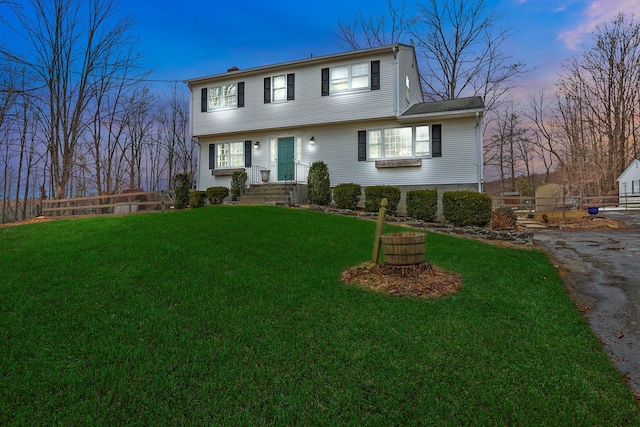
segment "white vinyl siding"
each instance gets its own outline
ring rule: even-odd
[[[414,104],[424,102],[419,76],[416,72],[417,68],[413,51],[406,47],[401,46],[398,57],[398,73],[396,83],[399,89],[398,100],[399,114],[401,114]]]
[[[243,133],[243,139],[260,141],[260,148],[252,151],[252,164],[265,167],[275,162],[278,147],[268,142],[281,137],[296,135],[296,161],[309,165],[316,161],[324,161],[331,172],[332,186],[342,183],[354,182],[363,186],[380,185],[414,186],[427,185],[432,186],[477,183],[477,148],[474,143],[475,139],[475,117],[460,119],[450,119],[436,122],[442,124],[442,144],[443,158],[423,158],[421,167],[376,168],[375,161],[357,161],[357,132],[364,129],[380,129],[397,127],[397,121],[393,120],[335,124],[291,129],[282,132],[264,131],[254,131]],[[204,190],[212,186],[230,186],[230,176],[212,176],[208,167],[208,154],[205,147],[199,158],[199,168],[198,189]],[[217,148],[221,143],[228,143],[224,136],[200,138],[202,148],[215,143]],[[308,141],[310,136],[314,136],[316,143],[312,146]],[[275,173],[272,169],[272,179]]]
[[[320,96],[320,69],[316,66],[309,66],[295,70],[295,102],[276,102],[269,104],[264,104],[264,78],[273,76],[262,74],[244,78],[244,108],[229,108],[216,110],[216,114],[192,114],[193,135],[209,135],[322,124],[329,124],[361,120],[391,118],[396,116],[394,84],[394,67],[391,56],[390,60],[381,60],[380,90],[362,90],[351,92],[346,96]],[[194,86],[192,90],[192,99],[193,111],[199,111],[199,96],[202,86]]]

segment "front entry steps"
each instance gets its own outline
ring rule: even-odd
[[[268,205],[287,206],[292,204],[292,193],[294,189],[292,184],[275,184],[252,185],[242,196],[238,198],[238,204],[243,205]]]

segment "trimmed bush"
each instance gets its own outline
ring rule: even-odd
[[[231,179],[231,187],[230,192],[232,201],[237,201],[238,197],[242,196],[246,190],[247,187],[246,184],[248,177],[246,171],[237,171],[233,173]]]
[[[443,214],[446,220],[457,226],[476,226],[483,227],[489,224],[491,217],[491,207],[492,201],[490,196],[486,194],[469,191],[450,191],[443,193],[442,199],[443,203]]]
[[[190,207],[195,208],[201,207],[205,206],[207,200],[207,196],[205,191],[192,191],[189,195],[189,203]]]
[[[215,187],[209,187],[206,191],[206,195],[211,205],[217,205],[222,203],[225,198],[229,196],[229,188],[221,186],[217,186]]]
[[[312,163],[309,170],[307,179],[308,181],[308,196],[310,204],[323,205],[329,205],[331,198],[330,179],[328,167],[323,161],[317,161]]]
[[[401,195],[401,191],[398,187],[388,186],[372,186],[365,188],[365,208],[367,212],[376,212],[379,210],[382,199],[386,198],[388,202],[387,210],[395,212],[397,209]]]
[[[339,209],[349,209],[353,210],[356,209],[357,204],[361,196],[362,190],[360,185],[353,183],[344,183],[336,186],[333,191],[333,199]]]
[[[435,190],[415,190],[407,191],[406,196],[407,215],[412,218],[424,221],[428,221],[432,222],[436,219],[438,196],[438,192]]]
[[[174,178],[174,187],[176,195],[175,199],[174,204],[175,209],[184,209],[188,206],[189,202],[189,196],[190,178],[188,174],[177,174]]]
[[[511,208],[507,207],[500,207],[492,212],[491,221],[491,228],[496,229],[511,229],[515,227],[517,220],[517,216]]]

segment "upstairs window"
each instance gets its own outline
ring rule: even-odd
[[[330,84],[331,92],[342,92],[369,88],[369,65],[369,62],[359,63],[330,68]]]
[[[357,63],[321,69],[321,96],[328,96],[332,93],[342,93],[352,91],[359,91],[368,89],[372,90],[380,90],[380,60],[373,60],[375,61]]]
[[[272,102],[286,101],[286,75],[273,76],[273,81]]]
[[[222,85],[210,86],[202,89],[202,100],[201,111],[204,112],[225,108],[240,107],[244,107],[244,82],[236,83]]]
[[[210,87],[208,89],[208,110],[226,107],[231,107],[236,106],[237,102],[236,93],[236,84],[229,84],[231,85],[226,85]]]
[[[264,103],[274,103],[295,100],[295,76],[294,72],[289,74],[283,74],[264,78]]]

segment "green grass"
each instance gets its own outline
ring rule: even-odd
[[[341,284],[341,270],[370,259],[375,223],[321,213],[281,208],[219,206],[171,213],[65,220],[0,229],[0,425],[445,425],[640,425],[640,411],[630,390],[624,385],[583,318],[570,301],[555,269],[540,251],[507,249],[437,234],[428,234],[425,258],[437,266],[460,273],[465,281],[459,294],[431,301],[388,296]]]

